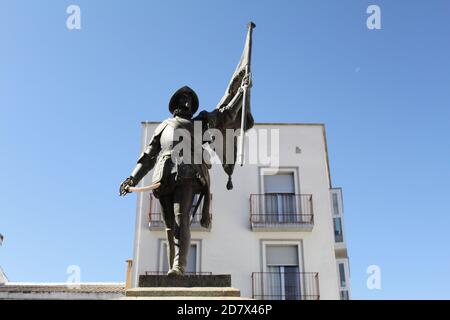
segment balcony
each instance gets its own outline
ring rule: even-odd
[[[250,220],[252,231],[311,231],[314,224],[314,220],[312,199],[312,195],[306,194],[276,193],[268,193],[264,194],[252,194],[250,197]]]
[[[350,299],[349,295],[349,291],[345,289],[341,289],[340,292],[340,299],[343,300],[348,300]]]
[[[320,300],[319,287],[319,275],[315,272],[256,272],[252,274],[252,298],[260,300]]]
[[[149,226],[150,230],[156,231],[160,231],[165,230],[165,226],[160,204],[158,199],[151,194],[150,195],[150,208],[148,216]],[[195,205],[197,204],[198,196],[196,196],[193,202],[193,206],[190,214],[191,218],[191,231],[204,231],[209,232],[211,228],[211,224],[209,228],[204,228],[200,225],[201,215],[201,209],[203,205],[203,200],[202,200],[194,217],[192,215]]]

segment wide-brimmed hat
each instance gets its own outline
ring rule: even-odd
[[[197,95],[194,90],[188,87],[189,86],[184,86],[176,91],[171,98],[169,104],[169,110],[172,114],[177,107],[178,107],[177,102],[178,104],[179,96],[182,94],[187,94],[191,96],[193,101],[192,108],[192,114],[195,114],[198,109],[199,105],[199,100]]]

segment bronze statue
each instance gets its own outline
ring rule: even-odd
[[[168,258],[170,270],[167,275],[183,275],[187,264],[187,255],[190,244],[190,215],[195,195],[200,194],[198,204],[203,199],[200,224],[207,229],[211,222],[211,216],[209,211],[210,193],[210,182],[209,171],[211,164],[204,158],[204,141],[196,141],[194,134],[194,127],[196,122],[201,127],[202,135],[209,130],[214,129],[219,130],[225,137],[227,129],[241,129],[242,133],[251,128],[254,123],[250,110],[249,101],[250,97],[249,90],[252,86],[250,68],[251,32],[255,25],[251,22],[244,52],[225,94],[216,109],[211,112],[203,111],[193,118],[199,107],[199,100],[197,94],[190,88],[186,86],[181,88],[173,94],[168,105],[173,117],[165,120],[157,127],[148,145],[138,160],[135,168],[130,175],[120,186],[120,195],[123,196],[135,189],[135,187],[150,170],[154,169],[152,184],[153,194],[160,201],[168,243]],[[236,158],[236,138],[231,146],[224,145],[222,150],[214,150],[221,155],[222,165],[229,177],[226,189],[232,189],[231,176],[233,172]],[[188,152],[183,148],[180,153],[178,146],[181,142],[189,145]],[[231,159],[225,155],[227,148],[233,148],[233,155]],[[188,136],[179,133],[180,131],[187,132]],[[200,158],[200,162],[192,160]]]

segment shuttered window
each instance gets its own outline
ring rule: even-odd
[[[298,256],[298,247],[295,245],[268,245],[266,248],[266,262],[267,266],[298,266],[299,261]]]

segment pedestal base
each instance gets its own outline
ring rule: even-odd
[[[199,287],[231,287],[231,275],[188,275],[178,276],[156,275],[140,275],[138,287],[182,287],[186,288]]]
[[[148,287],[144,288],[138,288],[130,289],[126,291],[126,297],[178,297],[182,298],[191,297],[219,298],[224,297],[240,297],[240,292],[238,289],[227,287],[207,287],[209,288],[201,287],[190,288],[172,287]]]
[[[219,300],[240,299],[240,290],[231,287],[231,275],[194,275],[174,276],[170,277],[166,275],[141,275],[139,278],[139,287],[126,290],[126,297],[123,299],[147,299],[152,300],[165,299],[198,299]]]

